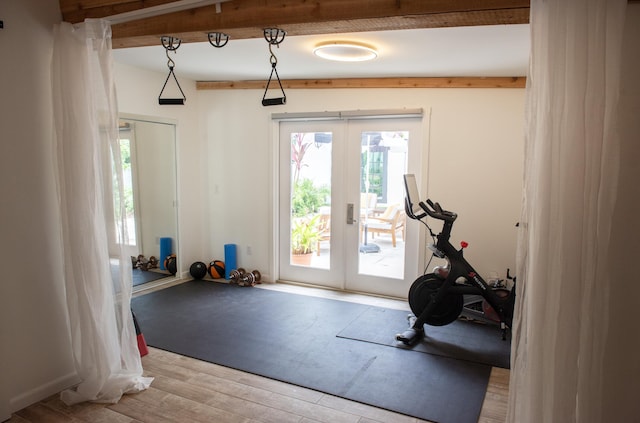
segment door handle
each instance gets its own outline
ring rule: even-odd
[[[354,218],[354,204],[352,203],[348,203],[347,206],[347,216],[346,223],[350,225],[351,225],[357,222],[357,219]]]

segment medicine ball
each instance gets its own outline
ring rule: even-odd
[[[177,264],[176,255],[174,254],[170,254],[172,255],[167,256],[164,261],[164,268],[168,271],[174,276],[176,275],[177,271]]]
[[[194,262],[190,267],[190,275],[195,279],[202,279],[207,273],[207,266],[202,262]]]
[[[223,261],[219,260],[214,260],[210,262],[209,267],[209,275],[214,279],[219,279],[224,278],[225,274],[225,265]]]

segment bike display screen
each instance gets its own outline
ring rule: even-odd
[[[404,176],[405,188],[407,197],[409,204],[410,209],[416,217],[417,216],[424,213],[422,209],[419,204],[420,200],[416,179],[414,174],[405,174]]]

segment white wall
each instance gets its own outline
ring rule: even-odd
[[[272,133],[271,113],[329,111],[364,109],[421,108],[431,111],[430,134],[425,134],[424,144],[430,139],[428,161],[421,190],[449,209],[460,213],[452,237],[452,243],[463,239],[471,243],[466,255],[480,272],[496,271],[503,275],[507,267],[515,268],[516,223],[520,215],[522,180],[523,144],[524,89],[347,89],[343,90],[288,90],[286,106],[266,107],[261,106],[262,90],[216,90],[199,92],[201,119],[206,128],[206,140],[209,152],[208,178],[210,185],[208,215],[211,227],[211,237],[207,239],[210,254],[215,258],[223,258],[223,245],[230,242],[238,244],[238,266],[257,269],[271,277],[273,204]],[[247,254],[247,246],[251,246],[252,254]],[[416,230],[418,223],[409,228]]]
[[[23,0],[5,0],[0,3],[0,17],[4,22],[4,29],[0,30],[0,50],[2,54],[2,76],[0,80],[0,123],[2,142],[2,153],[0,157],[0,195],[2,202],[0,209],[0,254],[2,258],[2,279],[0,283],[0,376],[2,387],[0,402],[0,420],[5,419],[7,410],[14,411],[69,386],[75,373],[70,349],[60,251],[59,220],[52,157],[52,120],[50,70],[53,25],[61,20],[57,1]]]
[[[238,244],[238,266],[261,270],[266,280],[272,280],[273,243],[272,228],[274,207],[272,195],[273,184],[272,113],[421,107],[431,112],[430,134],[425,134],[425,144],[430,137],[429,158],[421,190],[432,198],[460,214],[452,238],[454,242],[464,239],[470,243],[467,256],[480,272],[496,271],[503,275],[507,267],[514,268],[516,231],[515,224],[519,218],[522,174],[524,89],[420,89],[288,90],[286,106],[266,107],[261,106],[262,90],[228,90],[196,91],[193,82],[180,80],[188,98],[185,106],[158,106],[157,97],[166,76],[118,64],[116,71],[120,112],[177,119],[179,168],[179,234],[184,259],[181,264],[183,273],[196,260],[207,262],[213,259],[224,259],[224,243]],[[253,254],[246,254],[249,245]]]

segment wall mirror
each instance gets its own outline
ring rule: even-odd
[[[134,292],[150,282],[165,281],[174,276],[165,265],[165,258],[172,253],[177,254],[178,248],[177,183],[176,154],[176,123],[167,120],[120,114],[119,131],[120,159],[125,195],[126,214],[125,241],[127,254],[132,257],[133,278]]]

